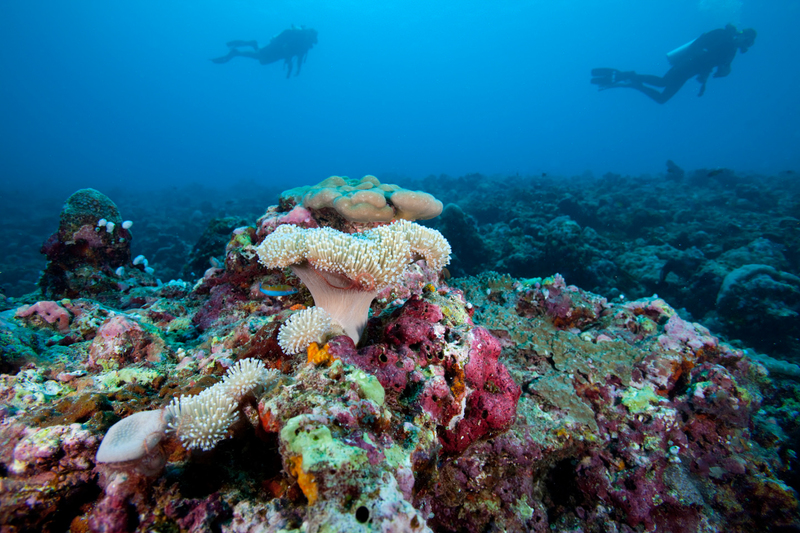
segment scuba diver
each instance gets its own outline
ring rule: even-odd
[[[640,91],[658,103],[665,103],[678,92],[685,82],[694,77],[702,84],[698,96],[702,96],[705,92],[707,79],[714,68],[714,78],[726,77],[731,71],[731,64],[738,50],[743,54],[755,43],[756,31],[750,28],[739,31],[731,23],[724,28],[713,30],[703,34],[694,40],[668,53],[667,58],[672,66],[663,76],[637,74],[633,71],[624,71],[608,68],[596,68],[591,71],[592,76],[591,83],[599,86],[599,91],[614,88],[630,88]]]
[[[256,40],[246,41],[237,40],[226,43],[230,50],[227,55],[210,60],[219,64],[228,62],[234,57],[246,57],[256,59],[262,64],[268,64],[284,59],[284,65],[287,69],[287,79],[291,76],[293,68],[293,58],[297,57],[297,67],[295,75],[299,75],[302,65],[305,61],[309,50],[317,43],[317,31],[303,26],[297,27],[293,25],[290,29],[285,30],[278,35],[272,38],[266,46],[259,48]],[[246,48],[250,47],[254,50],[239,50],[240,46]]]

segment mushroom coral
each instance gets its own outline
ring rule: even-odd
[[[449,263],[451,250],[449,243],[439,232],[405,220],[398,220],[391,224],[381,226],[356,234],[345,233],[329,228],[304,229],[290,224],[278,226],[256,249],[261,263],[269,268],[291,267],[293,271],[309,289],[317,306],[325,310],[357,344],[368,318],[369,306],[379,291],[399,282],[408,264],[422,257],[431,268],[438,271]]]

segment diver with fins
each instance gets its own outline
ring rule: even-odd
[[[598,86],[600,90],[615,88],[629,88],[637,90],[659,103],[664,103],[674,96],[689,79],[696,77],[701,86],[698,96],[704,95],[707,79],[715,68],[713,78],[726,77],[731,71],[731,64],[738,51],[745,53],[755,43],[756,31],[750,28],[739,31],[730,23],[724,28],[710,31],[668,53],[667,58],[672,67],[662,76],[636,74],[634,71],[622,71],[610,68],[596,68],[591,71],[592,78],[590,82]]]
[[[257,41],[234,40],[226,43],[230,50],[227,55],[210,60],[219,64],[225,63],[236,57],[245,57],[258,60],[262,64],[269,64],[280,60],[284,60],[284,65],[287,69],[287,79],[291,76],[293,68],[293,59],[296,58],[297,67],[295,75],[299,75],[302,65],[305,61],[309,51],[317,42],[317,30],[302,26],[298,27],[293,25],[290,29],[285,30],[271,39],[266,46],[259,48]]]

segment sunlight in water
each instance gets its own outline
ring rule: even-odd
[[[717,17],[720,17],[734,24],[738,24],[740,19],[743,2],[742,0],[700,0],[697,7],[702,11],[706,11]]]

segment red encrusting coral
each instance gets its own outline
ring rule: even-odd
[[[451,429],[440,431],[440,439],[446,452],[451,453],[461,453],[475,441],[488,435],[508,429],[515,420],[517,404],[522,390],[514,381],[505,366],[497,360],[501,352],[499,341],[484,328],[476,327],[470,331],[471,339],[468,362],[465,369],[465,380],[469,389],[464,417]]]

